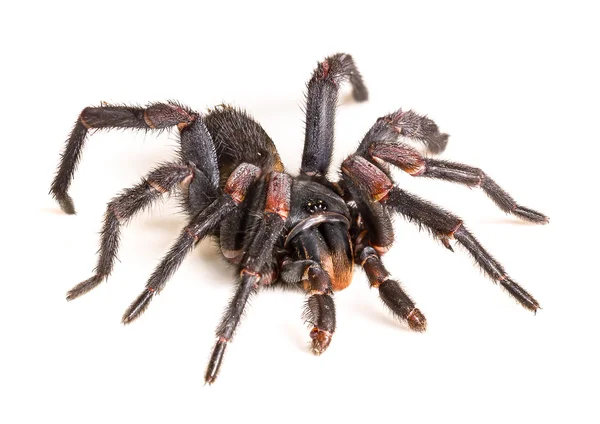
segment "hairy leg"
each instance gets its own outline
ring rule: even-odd
[[[450,248],[449,239],[454,238],[466,248],[487,275],[507,289],[510,294],[526,308],[535,312],[539,308],[539,304],[532,296],[509,277],[499,262],[494,259],[479,243],[475,238],[464,226],[462,220],[439,207],[397,188],[384,172],[361,156],[352,156],[344,161],[342,169],[344,179],[349,185],[357,188],[360,196],[372,203],[379,203],[388,209],[392,210],[429,229],[435,236],[440,238],[445,246]]]
[[[411,110],[407,111],[400,110],[380,118],[376,122],[367,133],[362,140],[356,153],[360,155],[365,156],[369,147],[374,141],[395,142],[400,136],[418,141],[424,144],[430,152],[436,154],[444,151],[447,145],[449,134],[441,133],[435,122],[425,116],[420,115]]]
[[[240,277],[237,289],[226,310],[216,332],[217,340],[210,359],[205,375],[205,382],[211,384],[216,380],[223,358],[227,344],[231,341],[250,295],[256,291],[259,283],[263,277],[261,273],[273,258],[273,247],[281,234],[290,209],[291,177],[285,173],[272,172],[270,176],[263,215],[258,228],[252,235],[252,239],[240,266]]]
[[[352,84],[354,98],[358,101],[365,101],[368,97],[368,93],[361,76],[357,69],[352,57],[347,54],[337,54],[327,58],[318,64],[308,84],[306,111],[306,120],[305,141],[301,169],[302,174],[314,176],[326,176],[333,151],[335,110],[337,105],[339,86],[343,81],[348,81]]]
[[[128,324],[141,315],[152,299],[156,295],[165,287],[167,281],[179,267],[183,260],[196,244],[209,235],[220,223],[223,217],[240,206],[250,186],[254,183],[260,172],[259,168],[249,164],[241,164],[231,175],[225,186],[224,193],[209,206],[193,218],[185,228],[175,243],[152,274],[146,285],[145,289],[131,305],[123,315],[122,322]]]
[[[103,227],[101,233],[100,248],[98,254],[98,262],[94,271],[94,275],[76,286],[67,293],[67,300],[72,300],[90,291],[108,277],[112,270],[118,251],[121,227],[127,224],[136,213],[148,207],[165,193],[172,191],[176,186],[192,178],[193,174],[193,167],[181,164],[168,164],[160,167],[151,172],[138,184],[131,188],[127,189],[121,194],[109,202],[105,213]]]
[[[381,165],[390,163],[398,167],[412,176],[439,179],[465,185],[469,187],[480,187],[501,210],[528,221],[538,223],[546,223],[550,220],[544,215],[532,209],[520,205],[492,179],[484,173],[481,169],[458,163],[447,161],[425,158],[414,149],[403,143],[377,140],[369,146],[367,159],[370,159]]]
[[[489,253],[483,247],[474,236],[465,227],[461,219],[439,207],[395,187],[390,192],[384,204],[413,221],[428,228],[446,244],[450,238],[454,238],[468,251],[488,277],[505,288],[520,304],[535,313],[540,306],[536,299],[508,276],[502,265]]]
[[[63,151],[57,172],[51,186],[50,192],[57,201],[63,211],[69,214],[75,214],[75,209],[72,199],[67,193],[80,157],[89,129],[132,128],[150,130],[158,130],[177,125],[182,129],[191,123],[197,118],[197,114],[187,107],[172,103],[154,103],[146,107],[118,106],[105,105],[98,107],[87,107],[81,112],[67,141]]]
[[[309,323],[311,327],[310,336],[312,340],[312,351],[317,355],[322,354],[328,347],[335,331],[336,325],[335,305],[332,295],[333,293],[331,280],[329,276],[317,262],[312,260],[298,260],[284,263],[281,270],[281,278],[288,283],[301,283],[308,296],[303,315],[305,322]]]
[[[378,289],[382,300],[398,318],[406,322],[412,330],[421,332],[426,330],[426,320],[424,316],[411,299],[404,291],[398,281],[389,278],[390,274],[384,266],[381,259],[381,255],[373,248],[368,246],[359,249],[357,253],[358,264],[362,266],[369,280],[371,287]]]

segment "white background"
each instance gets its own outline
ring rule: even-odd
[[[598,422],[598,238],[597,186],[599,93],[598,14],[589,2],[519,2],[434,4],[426,2],[295,3],[251,6],[212,1],[207,3],[97,1],[93,3],[27,2],[2,6],[1,20],[2,214],[2,292],[0,300],[0,421],[4,423],[60,422],[65,423],[250,422],[578,422]],[[70,191],[79,214],[65,216],[47,194],[65,139],[81,108],[101,101],[133,103],[177,99],[201,111],[224,101],[250,110],[275,141],[289,171],[298,170],[303,139],[302,92],[317,61],[337,51],[352,53],[371,93],[370,102],[354,105],[343,91],[337,116],[335,165],[351,152],[376,118],[403,106],[427,114],[452,136],[443,157],[481,167],[521,203],[550,215],[549,226],[527,225],[499,211],[482,192],[440,181],[418,180],[398,173],[398,184],[461,215],[483,244],[503,263],[512,277],[537,296],[544,308],[534,317],[483,276],[462,249],[453,254],[410,224],[397,220],[397,244],[384,259],[428,318],[429,331],[416,335],[392,319],[359,271],[349,289],[336,294],[338,329],[329,350],[319,358],[308,353],[308,330],[300,319],[304,298],[297,292],[266,291],[255,297],[225,359],[219,380],[211,387],[203,385],[203,374],[214,340],[214,330],[233,289],[233,273],[218,256],[213,243],[205,242],[194,251],[140,320],[124,328],[119,319],[186,222],[171,200],[138,217],[123,233],[120,261],[109,281],[75,302],[65,302],[64,292],[92,274],[104,204],[122,188],[135,184],[155,163],[172,158],[177,141],[175,133],[158,135],[119,131],[91,135]]]

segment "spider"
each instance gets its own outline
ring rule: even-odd
[[[427,229],[451,251],[451,238],[464,247],[488,277],[503,287],[524,307],[534,312],[540,307],[535,298],[508,276],[502,265],[485,250],[459,217],[398,187],[393,180],[389,167],[394,166],[415,177],[435,178],[482,189],[501,210],[533,223],[548,223],[548,217],[520,205],[480,169],[455,162],[426,158],[405,141],[419,140],[430,153],[440,153],[446,148],[448,138],[431,119],[413,112],[400,110],[379,118],[363,138],[356,151],[343,161],[337,182],[328,176],[334,141],[334,119],[340,84],[350,82],[354,99],[359,102],[367,100],[368,91],[351,55],[339,53],[328,57],[318,64],[307,85],[306,132],[300,172],[295,177],[286,172],[274,144],[262,127],[243,110],[223,104],[202,114],[176,102],[152,103],[145,107],[106,105],[83,108],[68,139],[50,192],[67,215],[76,213],[68,192],[88,131],[92,129],[129,128],[159,131],[177,125],[180,137],[179,160],[157,166],[138,184],[125,190],[110,201],[105,212],[97,264],[93,275],[67,292],[67,300],[72,300],[95,288],[111,274],[118,250],[120,231],[137,213],[168,193],[177,193],[190,220],[150,277],[144,290],[123,315],[122,322],[128,324],[140,316],[154,297],[162,291],[185,257],[203,238],[212,237],[218,241],[221,255],[238,269],[237,288],[216,331],[216,341],[205,375],[205,382],[212,385],[218,374],[226,348],[235,332],[249,297],[263,286],[283,285],[302,289],[307,296],[304,317],[309,326],[312,350],[318,356],[328,348],[337,325],[333,293],[350,285],[356,264],[364,270],[371,287],[376,288],[385,305],[412,330],[421,332],[426,329],[426,319],[398,281],[392,278],[382,263],[382,257],[395,240],[391,217],[398,214]]]

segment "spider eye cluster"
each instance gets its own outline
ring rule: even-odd
[[[309,200],[305,206],[305,209],[311,214],[313,214],[327,210],[327,206],[324,201],[319,199],[320,200]]]

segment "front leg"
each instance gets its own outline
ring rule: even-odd
[[[304,321],[311,325],[310,337],[312,340],[312,351],[317,355],[322,354],[328,347],[335,331],[336,325],[335,305],[333,299],[332,283],[330,277],[317,261],[310,260],[300,260],[292,262],[284,263],[281,272],[281,278],[288,283],[301,283],[308,297],[303,315]]]
[[[535,313],[540,307],[538,301],[522,287],[511,279],[503,267],[479,242],[466,228],[461,219],[440,207],[397,188],[393,188],[383,203],[406,217],[410,220],[424,226],[443,238],[448,244],[448,239],[453,238],[467,250],[488,277],[505,288],[521,305]]]
[[[259,283],[264,279],[262,274],[273,259],[273,250],[275,245],[282,233],[290,210],[291,183],[291,177],[284,173],[274,172],[270,174],[263,216],[256,231],[249,234],[252,238],[240,266],[240,280],[235,293],[228,305],[216,332],[217,339],[205,375],[205,383],[212,384],[216,380],[224,355],[227,345],[233,337],[249,298],[258,288]]]
[[[372,288],[378,288],[381,299],[397,317],[406,322],[411,330],[422,332],[426,330],[427,325],[426,318],[416,306],[409,296],[405,293],[398,281],[390,279],[390,275],[382,263],[380,254],[370,246],[368,246],[357,249],[357,263],[363,267]]]
[[[260,169],[254,165],[243,163],[238,166],[229,177],[225,185],[223,193],[207,207],[191,219],[169,251],[163,258],[147,282],[144,290],[125,312],[122,318],[123,324],[129,324],[144,312],[153,298],[163,290],[168,280],[177,270],[187,255],[200,241],[209,236],[220,223],[224,217],[231,213],[241,205],[248,191],[260,174]]]
[[[465,227],[462,220],[438,206],[423,200],[396,187],[386,174],[373,164],[360,156],[351,156],[342,163],[342,171],[345,183],[367,203],[382,205],[385,209],[399,213],[415,223],[428,229],[436,236],[440,238],[446,247],[450,246],[449,239],[454,238],[468,251],[482,269],[491,279],[504,287],[521,305],[530,310],[536,312],[540,307],[536,299],[508,276],[502,265],[489,254]]]

